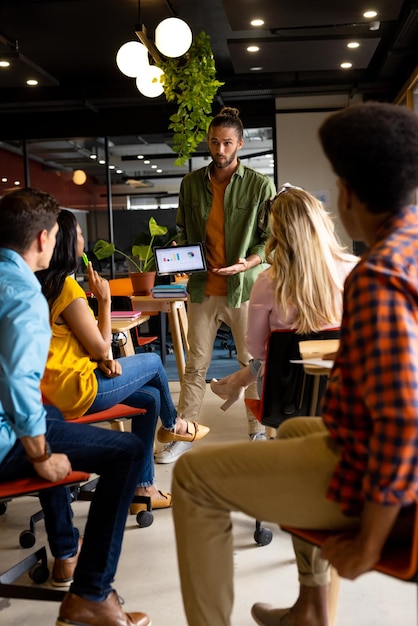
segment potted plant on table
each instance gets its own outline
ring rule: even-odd
[[[154,243],[155,237],[164,235],[169,231],[167,227],[158,225],[155,219],[151,217],[148,223],[150,238],[149,244],[143,245],[133,245],[131,251],[130,255],[116,248],[114,244],[101,239],[96,242],[93,249],[95,255],[100,261],[117,253],[125,257],[128,262],[128,269],[132,283],[134,295],[150,295],[155,281],[155,264],[152,249]],[[175,237],[172,237],[165,245],[171,244]],[[129,272],[129,265],[134,269]]]

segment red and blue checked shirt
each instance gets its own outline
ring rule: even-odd
[[[324,403],[323,419],[332,437],[341,448],[341,456],[329,486],[328,497],[340,503],[346,514],[359,514],[365,501],[371,501],[383,505],[407,505],[415,501],[418,491],[418,207],[408,207],[385,223],[377,234],[377,239],[348,277],[345,286],[340,348],[330,380]]]

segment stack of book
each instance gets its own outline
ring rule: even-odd
[[[187,287],[185,284],[177,283],[173,283],[169,285],[158,285],[152,288],[151,292],[154,298],[182,298],[187,297]]]
[[[142,315],[141,311],[125,310],[121,310],[123,311],[111,311],[111,320],[114,321],[132,321],[136,319]]]

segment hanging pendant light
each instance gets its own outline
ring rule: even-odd
[[[192,42],[192,31],[186,22],[176,17],[172,17],[164,20],[158,25],[155,31],[155,45],[162,54],[168,57],[175,58],[181,56],[187,52]]]
[[[143,68],[149,66],[148,50],[143,44],[138,41],[129,41],[121,46],[116,56],[116,62],[118,67],[122,73],[129,77],[135,78],[139,75]]]
[[[86,182],[87,178],[87,176],[84,170],[77,169],[79,170],[74,170],[72,178],[73,183],[77,185],[82,185]]]
[[[144,96],[152,98],[157,97],[163,93],[164,89],[161,80],[163,73],[162,69],[155,65],[150,65],[147,67],[142,69],[140,74],[136,77],[136,84],[138,89]]]
[[[155,45],[148,37],[145,26],[140,19],[140,0],[138,0],[138,14],[139,22],[134,29],[141,43],[134,41],[130,41],[121,46],[116,56],[116,62],[121,72],[129,77],[136,78],[137,89],[144,95],[153,98],[162,94],[164,90],[161,80],[163,72],[158,65],[163,62],[160,53],[166,57],[175,58],[181,56],[187,52],[192,43],[192,31],[186,22],[180,18],[172,17],[163,20],[157,27],[155,31]],[[149,65],[150,56],[157,65]]]

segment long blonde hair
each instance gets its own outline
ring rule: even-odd
[[[337,299],[342,297],[343,281],[337,263],[339,261],[353,262],[353,258],[339,241],[334,231],[334,223],[319,201],[305,190],[287,185],[281,189],[271,205],[270,222],[271,235],[266,245],[266,261],[271,264],[270,274],[274,283],[275,300],[287,316],[291,307],[295,309],[296,315],[291,328],[298,333],[317,332],[327,327],[340,325],[341,304]]]

